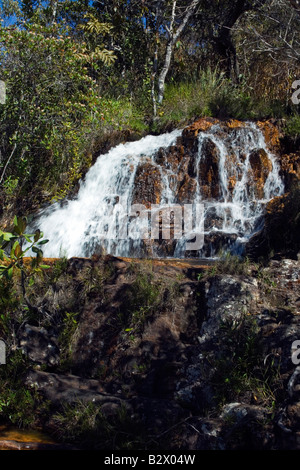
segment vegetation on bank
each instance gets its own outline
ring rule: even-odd
[[[214,2],[213,9],[209,2],[193,0],[189,2],[169,1],[163,5],[152,2],[97,1],[87,4],[83,1],[39,2],[20,0],[2,0],[0,32],[1,79],[6,83],[6,102],[0,106],[0,199],[2,215],[18,211],[18,215],[27,214],[45,202],[62,198],[71,192],[92,163],[111,134],[128,132],[134,139],[150,132],[159,133],[171,128],[184,125],[202,116],[245,119],[264,119],[274,118],[282,120],[282,127],[287,136],[296,139],[300,130],[299,106],[292,103],[293,83],[298,78],[297,43],[292,40],[299,27],[299,11],[288,1],[270,1]],[[251,49],[242,46],[249,43],[254,44]],[[214,24],[219,26],[213,31]]]

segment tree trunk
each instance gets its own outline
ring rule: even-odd
[[[239,72],[239,67],[236,55],[236,50],[231,38],[230,29],[223,27],[221,32],[218,37],[214,41],[216,54],[220,57],[221,65],[225,72],[227,77],[232,79],[234,82],[238,82]]]
[[[161,104],[163,100],[164,96],[165,84],[166,77],[170,67],[173,49],[173,43],[174,42],[170,41],[167,45],[165,59],[164,65],[159,76],[158,81],[158,103]]]
[[[51,24],[52,24],[56,21],[57,11],[58,4],[58,0],[50,0],[51,16]]]
[[[170,28],[166,28],[168,32],[169,38],[166,49],[165,59],[163,67],[159,75],[158,82],[158,103],[161,104],[163,100],[164,96],[165,84],[166,77],[170,68],[171,61],[173,52],[174,46],[180,35],[183,31],[187,24],[190,18],[195,11],[200,1],[201,0],[193,0],[190,5],[186,8],[185,13],[183,19],[175,33],[174,27],[176,12],[176,5],[177,1],[173,0],[172,13],[170,24]]]

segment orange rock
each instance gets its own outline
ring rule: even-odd
[[[300,181],[300,152],[295,152],[297,153],[292,153],[287,155],[283,155],[280,160],[281,168],[281,169],[287,188],[291,187],[292,184],[298,181]]]
[[[198,142],[196,137],[198,136],[199,132],[204,132],[211,128],[214,125],[219,123],[218,119],[207,117],[209,118],[202,118],[198,120],[191,125],[184,129],[182,135],[182,142],[188,152],[193,153],[197,152],[198,146]]]
[[[151,163],[142,163],[137,169],[134,183],[133,204],[144,204],[148,208],[150,208],[151,204],[159,204],[161,199],[161,191],[162,187],[161,182],[161,175],[158,167],[157,167]]]
[[[219,122],[217,119],[213,118],[201,118],[195,122],[185,130],[188,132],[193,132],[196,137],[200,131],[206,131]]]
[[[232,119],[231,119],[227,121],[226,124],[229,128],[235,128],[244,127],[245,125],[246,124],[238,120]]]
[[[231,177],[230,176],[228,183],[228,188],[231,193],[234,189],[237,181],[236,178],[236,177],[235,175]]]
[[[280,149],[280,133],[278,129],[274,124],[269,121],[259,121],[255,124],[260,128],[264,135],[266,143],[269,149],[270,150],[275,153],[278,153]]]
[[[197,185],[196,180],[190,177],[186,174],[184,177],[183,182],[182,182],[178,192],[178,199],[179,203],[188,203],[193,201],[193,200]]]
[[[251,170],[250,170],[255,187],[254,186],[256,196],[259,198],[263,198],[263,190],[265,182],[269,174],[272,169],[272,163],[268,157],[267,153],[262,149],[254,151],[250,154],[249,159]]]

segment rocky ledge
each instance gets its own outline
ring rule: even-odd
[[[19,346],[28,357],[30,366],[24,379],[27,389],[37,392],[42,402],[51,404],[49,413],[40,424],[56,437],[80,448],[121,449],[117,430],[111,440],[91,422],[89,428],[75,438],[68,434],[58,418],[68,406],[74,408],[91,404],[100,411],[102,418],[112,423],[120,414],[125,415],[128,427],[118,423],[134,449],[187,450],[218,449],[300,449],[300,368],[296,342],[300,340],[300,261],[296,259],[273,260],[266,266],[227,258],[211,266],[175,261],[129,260],[107,257],[90,259],[69,259],[63,275],[51,283],[37,306],[44,315],[44,325],[26,323],[19,333]],[[62,332],[62,313],[76,306],[78,310],[76,327],[68,337],[67,357]]]

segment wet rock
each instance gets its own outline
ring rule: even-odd
[[[135,177],[134,185],[133,198],[132,197],[133,204],[142,204],[149,208],[151,204],[159,204],[161,197],[161,175],[158,167],[155,166],[151,163],[145,163],[138,166]]]
[[[249,161],[251,169],[251,173],[252,179],[254,183],[254,193],[258,199],[263,199],[264,195],[264,186],[267,178],[269,174],[272,170],[272,164],[265,150],[263,149],[259,149],[252,152],[249,156]],[[252,188],[249,188],[250,195]]]
[[[218,199],[221,194],[220,189],[219,160],[219,152],[215,144],[209,139],[205,139],[202,145],[202,151],[203,155],[200,161],[199,170],[199,183],[201,187],[201,193],[205,199]]]
[[[270,121],[260,121],[256,122],[256,124],[262,131],[264,135],[266,143],[270,151],[274,152],[275,153],[279,153],[280,151],[280,139],[282,135],[278,127],[274,123],[269,120]]]
[[[296,184],[300,181],[300,152],[294,152],[296,153],[286,154],[282,155],[280,159],[281,170],[281,174],[283,178],[285,185],[285,190],[288,191]]]
[[[190,126],[184,129],[182,136],[182,142],[185,147],[190,154],[195,155],[198,149],[198,142],[197,137],[199,132],[206,131],[219,122],[217,119],[211,118],[201,118]]]
[[[187,174],[186,173],[179,187],[177,197],[178,201],[180,204],[191,203],[193,202],[195,194],[197,189],[197,185],[196,181]]]

